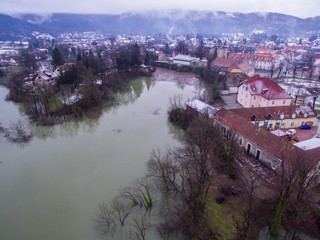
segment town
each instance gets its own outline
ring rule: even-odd
[[[320,184],[320,133],[319,129],[320,109],[320,37],[315,35],[285,39],[278,35],[267,36],[263,31],[257,30],[248,35],[239,33],[216,36],[159,34],[154,36],[122,35],[113,36],[96,32],[65,33],[55,37],[47,33],[33,32],[32,38],[22,38],[18,41],[0,41],[0,83],[8,87],[10,91],[8,95],[10,100],[24,104],[27,113],[35,121],[43,125],[53,125],[78,118],[88,113],[94,116],[107,101],[114,102],[111,93],[122,86],[124,77],[151,76],[158,69],[166,69],[167,71],[186,72],[196,75],[207,85],[206,94],[183,104],[183,112],[210,124],[221,134],[226,159],[244,169],[243,176],[259,177],[264,184],[274,186],[283,184],[277,205],[274,223],[271,228],[274,237],[278,237],[282,216],[293,191],[297,189],[297,201],[301,206],[307,195],[312,197],[312,204],[320,204],[319,192],[305,193]],[[236,195],[241,191],[231,187],[223,190],[215,199],[217,204],[222,204],[230,194]],[[249,223],[245,222],[243,226],[237,226],[243,235],[242,239],[249,239]],[[141,205],[148,209],[153,203],[145,197]],[[284,176],[284,171],[287,175],[286,182],[279,182],[279,176]],[[314,229],[313,235],[319,234],[319,229]],[[319,220],[315,220],[315,225],[319,227]]]

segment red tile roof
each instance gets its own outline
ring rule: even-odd
[[[237,133],[238,133],[245,137],[250,141],[255,144],[260,148],[270,153],[274,156],[280,159],[284,159],[285,153],[292,151],[300,151],[300,149],[295,146],[291,144],[286,140],[278,137],[272,134],[265,129],[257,126],[241,116],[234,112],[223,108],[217,112],[214,118],[229,127]]]
[[[247,86],[248,86],[251,95],[259,95],[269,100],[274,99],[292,99],[292,97],[282,88],[274,81],[266,77],[261,77],[261,76],[257,74],[241,83]]]
[[[229,58],[222,58],[218,57],[214,59],[211,64],[213,66],[225,68],[228,68],[234,64],[237,63],[237,60]]]
[[[233,111],[222,108],[216,113],[214,118],[229,127],[237,133],[248,139],[250,141],[255,144],[261,149],[284,161],[286,168],[296,164],[295,162],[301,158],[301,160],[307,160],[309,165],[310,169],[320,160],[319,154],[320,148],[317,148],[305,151],[293,145],[286,140],[278,137],[272,134],[265,129],[257,126]]]
[[[264,62],[275,62],[279,55],[272,54],[266,53],[248,54],[250,53],[229,53],[228,58],[243,60]]]
[[[238,64],[239,68],[244,72],[249,71],[254,69],[254,67],[250,64],[249,63],[244,61],[244,62]]]

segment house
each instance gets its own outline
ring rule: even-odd
[[[213,119],[214,114],[220,109],[217,109],[197,99],[195,99],[186,103],[186,111],[196,116],[207,116],[212,119]]]
[[[319,179],[319,172],[320,168],[319,159],[320,148],[318,143],[317,147],[308,149],[302,149],[297,146],[293,145],[284,138],[280,138],[270,132],[266,129],[257,126],[247,119],[237,114],[235,111],[222,108],[214,115],[214,124],[226,138],[234,137],[239,146],[245,150],[248,153],[274,170],[277,170],[282,165],[287,169],[293,166],[295,160],[299,158],[303,161],[309,161],[311,168],[310,167],[309,177],[313,176],[317,182]]]
[[[254,75],[254,67],[248,63],[244,61],[242,62],[238,60],[229,58],[224,58],[216,57],[211,63],[211,68],[226,73],[244,73],[251,77],[252,76]]]
[[[253,124],[259,127],[264,127],[273,130],[271,129],[299,128],[300,126],[305,124],[316,125],[317,121],[317,114],[314,110],[311,105],[299,106],[301,105],[291,105],[289,106],[269,107],[247,108],[229,109],[234,113],[242,117]]]
[[[216,57],[211,63],[211,69],[215,69],[223,72],[227,72],[227,71],[230,67],[238,62],[236,59],[227,58],[221,57]]]
[[[33,78],[34,83],[37,84],[53,84],[58,76],[57,77],[56,73],[48,70],[44,71],[43,71],[36,73],[36,74]]]
[[[248,108],[258,107],[281,106],[287,106],[291,105],[292,97],[282,88],[274,81],[266,77],[261,77],[260,75],[256,75],[246,80],[239,85],[239,89],[238,93],[237,100],[243,107]]]
[[[193,57],[192,57],[188,55],[185,55],[180,54],[176,55],[173,59],[173,63],[179,65],[184,65],[191,66],[196,65],[199,61],[201,59]]]
[[[280,68],[281,63],[283,62],[284,58],[281,54],[279,54],[273,53],[275,54],[267,53],[257,53],[253,54],[245,53],[230,53],[227,58],[235,59],[243,61],[247,61],[250,64],[256,69],[265,70],[272,70]]]

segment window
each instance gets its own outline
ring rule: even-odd
[[[255,95],[253,99],[256,100],[256,96]]]
[[[243,143],[243,139],[241,137],[239,140],[239,144],[241,147]]]
[[[295,122],[291,122],[291,127],[294,127],[295,126]]]
[[[264,127],[268,127],[268,122],[266,120],[264,123]]]
[[[269,124],[269,128],[272,129],[273,128],[273,124]]]
[[[276,101],[272,101],[273,106],[275,102]]]
[[[283,104],[285,104],[285,100],[284,99]]]
[[[255,125],[259,127],[260,123],[261,122],[257,121],[256,120]]]

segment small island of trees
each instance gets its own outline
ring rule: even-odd
[[[109,56],[104,56],[99,52],[94,54],[92,51],[73,51],[66,56],[74,55],[74,61],[67,61],[66,57],[62,54],[67,51],[64,46],[57,46],[53,48],[51,65],[54,70],[38,70],[38,66],[36,60],[31,54],[26,51],[22,51],[20,56],[23,63],[20,70],[11,75],[6,83],[9,88],[8,100],[20,103],[27,114],[38,123],[48,125],[84,116],[95,117],[99,116],[100,108],[105,105],[114,101],[113,93],[125,87],[128,80],[132,77],[144,75],[150,75],[153,69],[150,65],[151,54],[147,52],[141,55],[141,50],[138,44],[132,44],[118,49]]]

